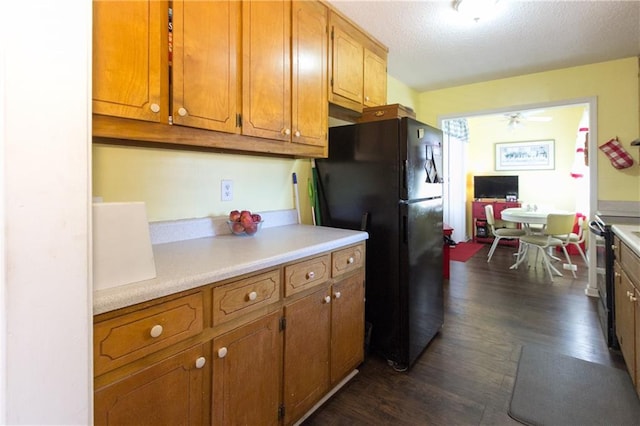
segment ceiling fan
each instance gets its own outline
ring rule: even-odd
[[[504,118],[507,122],[507,126],[510,128],[516,128],[524,125],[524,123],[528,121],[534,122],[548,122],[552,120],[553,117],[532,115],[542,111],[526,111],[524,112],[512,112],[504,114]]]

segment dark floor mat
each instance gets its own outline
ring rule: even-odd
[[[508,414],[516,420],[527,425],[566,425],[640,425],[640,400],[636,394],[630,377],[626,371],[547,351],[535,346],[526,346],[522,349]]]

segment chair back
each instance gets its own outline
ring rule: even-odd
[[[564,235],[569,236],[573,230],[576,215],[573,213],[550,213],[547,217],[547,223],[544,232],[547,235]]]
[[[493,227],[495,223],[494,212],[493,207],[491,204],[487,204],[486,206],[485,204],[485,213],[487,222],[493,229]]]

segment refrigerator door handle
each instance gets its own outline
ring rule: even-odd
[[[368,232],[367,231],[369,227],[369,219],[370,213],[368,212],[363,212],[362,216],[361,217],[361,221],[360,230],[366,232]]]
[[[403,185],[403,189],[406,191],[408,188],[407,176],[408,164],[408,160],[404,160],[402,163],[402,173]]]
[[[403,242],[404,244],[408,244],[408,219],[406,215],[403,215],[402,218],[402,234]]]

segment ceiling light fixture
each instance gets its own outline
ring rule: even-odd
[[[453,6],[459,13],[472,19],[477,22],[481,19],[483,19],[491,15],[495,10],[499,0],[455,0]]]

